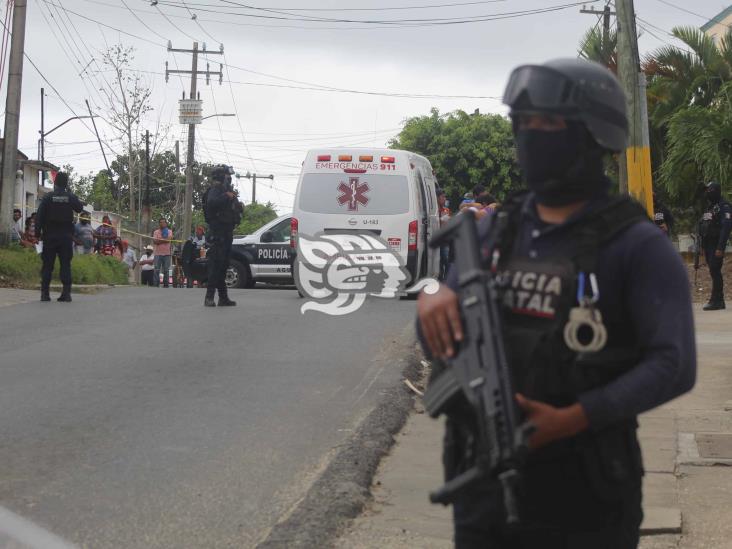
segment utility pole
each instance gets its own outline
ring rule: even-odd
[[[5,123],[4,128],[4,141],[2,163],[2,178],[0,182],[0,246],[9,243],[12,227],[12,213],[14,201],[16,178],[18,138],[22,80],[27,0],[15,0],[13,15],[11,45],[9,61]]]
[[[41,131],[40,129],[41,136],[44,136],[44,115],[45,93],[44,88],[41,88]],[[40,140],[39,153],[39,157],[42,162],[45,160],[45,145],[44,140],[42,137]]]
[[[249,172],[247,172],[246,175],[241,176],[237,174],[237,179],[243,177],[252,180],[252,204],[256,203],[256,184],[257,178],[264,179],[268,179],[273,180],[274,178],[273,174],[265,175],[252,174]]]
[[[151,215],[150,192],[150,155],[149,144],[150,135],[148,130],[146,130],[145,139],[146,146],[145,169],[145,190],[142,211],[142,223],[146,234],[149,234],[151,229]]]
[[[184,236],[181,229],[180,210],[180,184],[179,180],[180,168],[180,144],[178,140],[175,141],[175,152],[176,174],[174,184],[175,182],[175,198],[174,219],[173,219],[176,235],[180,239]]]
[[[195,125],[201,121],[200,110],[196,119],[188,123],[188,144],[186,168],[186,183],[184,203],[183,224],[180,235],[185,238],[189,233],[191,228],[192,210],[192,196],[194,177],[195,149]],[[192,53],[192,67],[190,71],[176,70],[169,70],[166,61],[166,83],[170,74],[190,74],[191,82],[189,100],[197,99],[197,75],[206,74],[206,83],[209,84],[211,74],[219,75],[219,83],[222,84],[223,74],[222,65],[218,72],[210,72],[208,63],[205,71],[198,71],[198,42],[193,42],[193,50],[174,49],[169,41],[168,46],[168,52]],[[218,51],[206,51],[204,43],[203,54],[223,54],[223,44]]]
[[[616,0],[615,5],[617,14],[618,36],[618,75],[626,95],[629,124],[629,140],[624,163],[621,154],[620,192],[627,192],[636,198],[646,209],[649,215],[653,216],[652,180],[649,135],[647,113],[645,74],[641,72],[633,0]]]
[[[599,15],[603,15],[603,51],[607,51],[609,48],[610,15],[616,15],[616,13],[611,11],[609,4],[604,7],[605,8],[601,11],[593,9],[587,9],[583,7],[579,12],[585,14]]]

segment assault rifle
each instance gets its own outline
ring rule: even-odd
[[[433,503],[449,504],[476,482],[488,477],[500,480],[508,525],[519,523],[517,491],[521,467],[527,452],[527,440],[530,430],[525,426],[519,425],[519,417],[504,348],[502,322],[495,277],[485,270],[481,261],[475,220],[472,212],[466,211],[454,218],[432,238],[429,246],[436,247],[454,242],[459,289],[458,293],[462,316],[464,339],[460,343],[455,357],[447,361],[448,367],[429,385],[424,396],[424,405],[430,416],[435,418],[444,413],[449,414],[464,396],[475,418],[475,451],[471,458],[472,466],[447,482],[429,497]],[[508,214],[498,213],[494,221],[505,226]]]
[[[698,271],[700,267],[701,247],[701,236],[697,231],[697,234],[692,236],[694,243],[694,265],[693,263],[694,270],[694,287],[696,291],[697,285]]]

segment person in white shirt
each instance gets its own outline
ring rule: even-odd
[[[151,245],[147,245],[144,250],[144,252],[141,256],[139,261],[141,272],[141,285],[155,286],[154,279],[154,263],[153,248]]]
[[[135,272],[134,270],[137,264],[137,258],[135,253],[133,249],[129,247],[129,242],[126,240],[122,240],[122,256],[121,261],[128,266],[128,280],[130,284],[135,284]]]

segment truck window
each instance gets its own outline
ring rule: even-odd
[[[274,237],[273,242],[283,242],[287,241],[289,242],[291,230],[291,219],[287,218],[274,226],[269,230],[273,233]]]
[[[370,215],[390,215],[407,213],[409,209],[409,190],[407,178],[402,175],[330,173],[310,173],[304,175],[301,183],[299,203],[299,208],[305,212],[325,214]]]

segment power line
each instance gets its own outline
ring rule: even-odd
[[[500,100],[500,97],[459,95],[419,94],[396,93],[380,92],[337,88],[309,82],[296,80],[271,74],[261,72],[230,64],[225,64],[226,67],[282,81],[299,84],[306,86],[312,86],[311,92],[316,88],[335,92],[346,93],[352,93],[381,96],[427,99],[483,99]],[[82,18],[149,43],[160,46],[160,44],[124,31],[93,19],[61,6],[61,8],[69,13],[76,15]],[[280,87],[285,88],[288,86],[277,86],[273,84],[269,84],[252,82],[241,82],[231,81],[231,83],[258,86]],[[57,5],[47,0],[43,0],[48,4]],[[590,0],[590,3],[596,2],[600,0]],[[579,4],[572,4],[569,6],[574,6]]]
[[[507,12],[458,17],[430,18],[379,20],[352,19],[304,16],[277,9],[250,6],[231,1],[226,2],[260,12],[264,12],[271,15],[266,15],[226,11],[206,9],[199,10],[224,15],[234,15],[242,17],[270,20],[278,20],[317,23],[350,23],[389,27],[436,26],[472,23],[513,18],[545,13],[567,9],[581,5],[592,4],[601,0],[589,0],[585,2],[576,2],[569,4],[560,4],[541,8],[537,8]],[[166,6],[183,9],[181,5],[169,2],[157,2]]]
[[[232,86],[231,79],[226,55],[224,52],[223,57],[225,63],[227,74],[227,83],[230,91],[238,125],[240,133],[248,155],[252,156],[251,155],[248,142],[244,132],[240,116]],[[252,161],[252,166],[255,172],[257,169],[256,162]]]
[[[314,12],[325,11],[332,12],[373,11],[384,11],[407,10],[430,9],[437,9],[447,7],[472,6],[505,2],[506,0],[484,0],[478,1],[439,4],[408,6],[368,8],[303,8],[299,7],[287,8],[277,8],[288,11],[310,11]],[[209,7],[214,7],[214,4],[205,4],[188,2],[188,5]],[[226,3],[233,4],[224,0],[220,0]]]
[[[166,19],[167,22],[177,30],[195,42],[196,41],[198,41],[198,39],[192,36],[173,23],[165,14],[159,7],[157,2],[156,1],[155,6],[156,10]]]
[[[666,0],[657,0],[658,2],[686,13],[692,15],[699,17],[703,19],[708,22],[712,22],[721,24],[729,28],[731,26],[724,23],[719,19],[719,15],[714,17],[715,18],[710,18],[695,12],[689,10],[672,3]]]

